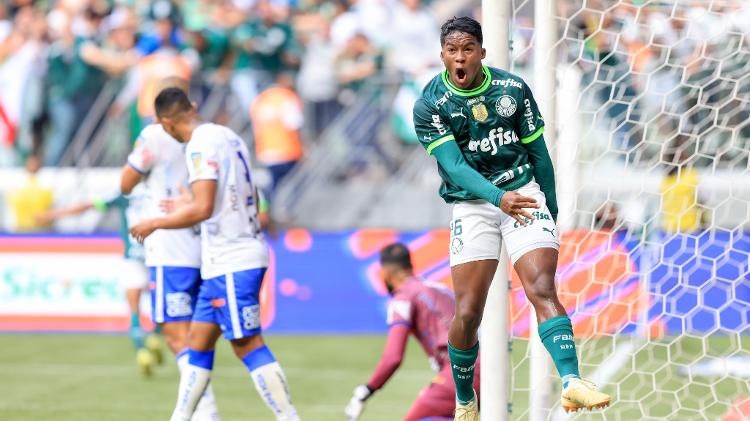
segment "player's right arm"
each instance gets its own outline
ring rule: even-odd
[[[66,207],[54,209],[42,213],[36,216],[37,223],[47,224],[59,219],[70,216],[81,214],[95,207],[94,202],[86,202]]]
[[[394,299],[389,306],[388,317],[388,322],[390,326],[383,353],[375,370],[368,382],[355,388],[351,399],[345,410],[347,421],[356,421],[361,415],[364,409],[365,401],[371,397],[373,393],[383,387],[399,367],[403,360],[409,335],[411,331],[413,317],[411,304],[407,301],[403,301]]]
[[[112,207],[127,207],[128,199],[121,194],[118,195],[107,200],[99,199],[87,202],[82,202],[75,205],[53,209],[38,215],[36,218],[40,223],[49,223],[59,219],[71,216],[79,215],[91,209],[95,209],[101,212],[105,212]]]
[[[133,148],[132,152],[128,155],[127,162],[124,166],[121,173],[121,181],[120,188],[122,193],[126,194],[130,194],[135,186],[139,183],[144,175],[151,171],[154,164],[155,150],[155,146],[149,141],[150,137],[147,133],[151,126],[148,126],[142,130],[137,139]]]
[[[474,195],[500,208],[523,225],[527,225],[521,216],[530,219],[534,218],[523,208],[538,208],[539,206],[534,199],[524,197],[516,192],[507,192],[494,185],[467,163],[455,140],[455,137],[449,126],[443,123],[437,109],[424,98],[420,98],[415,104],[413,114],[416,133],[420,141],[430,155],[434,156],[443,170],[447,173],[453,183]]]

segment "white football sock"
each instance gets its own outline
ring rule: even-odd
[[[299,421],[299,417],[296,410],[292,404],[285,375],[277,361],[258,367],[250,373],[257,390],[259,394],[269,408],[275,414],[277,421]]]
[[[211,383],[209,382],[194,411],[191,420],[194,421],[220,421],[219,413]],[[177,358],[177,363],[180,374],[189,365],[188,361],[189,357],[187,353],[185,353]]]
[[[179,388],[176,406],[172,415],[169,421],[190,421],[198,403],[205,391],[210,381],[211,370],[191,365],[187,365],[181,372]]]

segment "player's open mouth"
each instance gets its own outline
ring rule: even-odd
[[[465,70],[459,68],[455,70],[455,78],[457,83],[458,81],[458,84],[462,85],[466,82],[466,78],[467,76]]]

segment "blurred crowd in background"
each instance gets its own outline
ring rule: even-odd
[[[574,2],[561,2],[561,16],[572,16],[565,32],[567,61],[575,62],[584,72],[582,84],[596,100],[590,113],[598,112],[597,120],[614,135],[610,147],[630,162],[662,160],[669,162],[689,158],[700,166],[720,165],[739,166],[747,162],[747,150],[750,146],[750,80],[746,76],[750,71],[750,2],[737,0],[717,1],[650,1],[617,2],[594,0],[587,1],[585,13],[580,13]]]
[[[152,104],[160,80],[171,75],[191,80],[191,93],[205,118],[231,127],[254,145],[256,163],[270,174],[265,185],[271,194],[299,163],[307,161],[307,173],[298,177],[309,190],[314,180],[326,188],[364,173],[382,183],[412,164],[434,173],[434,164],[425,159],[416,164],[410,151],[419,148],[411,125],[411,108],[423,85],[442,68],[439,58],[439,27],[442,19],[466,13],[479,18],[479,0],[11,0],[0,3],[0,168],[25,166],[35,173],[40,166],[120,166],[142,127],[153,120]],[[581,135],[579,159],[588,162],[612,160],[631,166],[660,168],[668,179],[684,167],[718,167],[747,170],[750,145],[750,24],[750,3],[741,0],[707,1],[581,0],[558,3],[560,68],[574,67],[581,73],[579,115],[587,127]],[[515,2],[512,42],[513,70],[533,84],[533,2]],[[697,175],[690,175],[690,192],[695,193]],[[369,169],[380,166],[378,177]]]
[[[198,91],[193,96],[203,98],[217,86],[230,88],[232,106],[225,108],[247,119],[260,93],[275,85],[286,89],[285,95],[268,95],[266,103],[302,100],[309,109],[307,127],[314,136],[320,133],[342,108],[352,102],[359,87],[382,71],[387,55],[400,57],[392,62],[393,69],[412,76],[437,63],[438,26],[420,0],[339,0],[335,1],[231,0],[156,0],[69,0],[49,1],[13,0],[0,4],[0,114],[0,165],[20,165],[28,155],[38,155],[45,165],[69,165],[75,161],[62,159],[79,127],[96,102],[108,81],[122,81],[115,99],[106,103],[108,118],[132,113],[131,138],[151,119],[153,92],[159,79],[171,75],[192,79]],[[300,128],[301,122],[290,117],[289,126]],[[254,113],[260,118],[262,105]]]

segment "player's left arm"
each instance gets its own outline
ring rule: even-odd
[[[162,217],[146,220],[134,226],[130,229],[130,233],[137,241],[141,242],[154,231],[158,229],[178,229],[191,227],[211,217],[213,213],[217,182],[216,180],[197,180],[192,183],[192,191],[193,199],[172,213]]]
[[[527,149],[529,161],[533,168],[534,177],[546,199],[546,203],[552,217],[556,222],[558,211],[556,196],[554,169],[551,158],[543,137],[544,123],[530,88],[524,83],[522,108],[517,112],[516,130],[521,140],[521,144]]]
[[[365,401],[371,397],[374,392],[381,388],[392,376],[398,368],[403,360],[408,338],[411,330],[411,326],[404,323],[394,323],[390,328],[383,353],[379,362],[373,374],[367,384],[358,386],[354,389],[352,398],[346,408],[345,412],[348,421],[357,420],[363,411]]]
[[[125,194],[130,194],[137,184],[141,181],[142,175],[131,166],[127,163],[123,168],[121,173],[120,188],[121,192]]]

